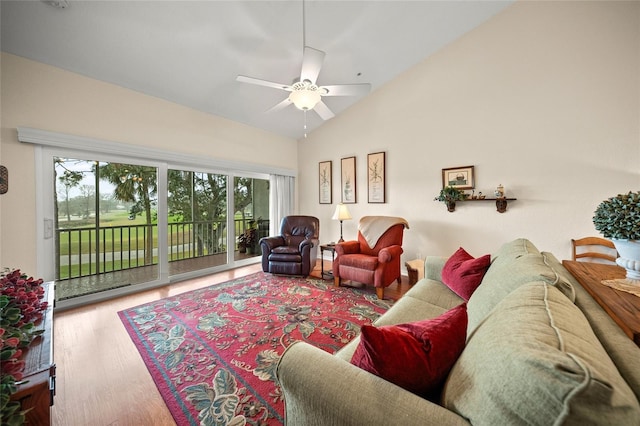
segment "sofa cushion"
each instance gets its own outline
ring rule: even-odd
[[[482,283],[473,294],[468,302],[469,327],[468,333],[472,332],[497,304],[508,294],[522,285],[532,281],[541,280],[558,287],[567,296],[573,300],[575,296],[573,286],[563,274],[570,274],[558,263],[552,266],[553,260],[548,256],[536,251],[531,253],[531,247],[525,244],[520,246],[520,253],[509,243],[505,244],[513,248],[506,254],[495,257],[484,277]]]
[[[580,285],[571,274],[558,260],[552,253],[543,251],[542,254],[545,264],[556,274],[557,278],[556,282],[550,282],[574,303],[576,299],[576,292],[575,287]]]
[[[442,282],[467,302],[479,285],[490,264],[490,255],[487,254],[477,258],[472,257],[464,248],[460,247],[447,261],[444,266],[442,272]]]
[[[483,278],[483,282],[488,284],[477,289],[468,302],[468,312],[469,320],[468,333],[470,333],[501,299],[514,289],[527,282],[539,279],[540,269],[528,265],[527,259],[533,259],[540,255],[539,251],[529,240],[520,238],[504,244],[492,256],[491,264]]]
[[[525,238],[519,238],[502,245],[492,256],[492,264],[497,259],[501,259],[501,261],[508,262],[525,254],[540,254],[540,252],[532,242]]]
[[[359,268],[360,269],[372,270],[376,269],[378,264],[378,260],[377,256],[368,255],[357,253],[359,254],[351,254],[343,255],[340,260],[340,266]]]
[[[445,285],[441,281],[437,281],[429,279],[422,279],[411,288],[400,300],[407,298],[413,298],[430,304],[439,306],[448,310],[464,302],[464,300]],[[429,316],[425,315],[421,318],[428,318]]]
[[[364,325],[361,329],[360,342],[353,355],[351,363],[369,372],[385,379],[413,393],[427,397],[439,391],[443,381],[465,346],[467,320],[466,305],[462,304],[435,318],[409,323],[379,327]]]
[[[607,312],[603,310],[600,306],[588,292],[580,284],[575,285],[576,293],[576,298],[575,303],[581,310],[589,322],[595,334],[598,338],[621,374],[634,392],[640,402],[640,368],[638,368],[638,361],[640,358],[640,349],[636,344],[615,322]]]
[[[555,287],[544,281],[536,281],[521,286],[504,298],[468,339],[466,348],[451,371],[443,391],[443,404],[475,424],[537,424],[541,425],[562,424],[637,424],[640,417],[640,404],[596,337],[582,312]]]

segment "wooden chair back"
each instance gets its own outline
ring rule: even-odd
[[[614,263],[615,265],[618,254],[613,241],[598,237],[584,237],[586,238],[572,239],[572,256],[573,260],[585,259],[587,261],[595,259],[598,259]]]

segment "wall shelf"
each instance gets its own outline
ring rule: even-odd
[[[491,197],[493,198],[473,199],[467,199],[461,201],[468,202],[479,202],[494,201],[496,205],[496,208],[499,213],[504,213],[507,209],[508,201],[514,201],[518,199],[514,198],[501,198]]]
[[[496,210],[500,213],[506,212],[509,201],[514,201],[518,199],[514,198],[500,198],[493,197],[489,198],[477,199],[472,199],[458,200],[461,202],[484,202],[491,201],[495,202]],[[446,203],[449,212],[455,211],[455,203],[450,204]]]

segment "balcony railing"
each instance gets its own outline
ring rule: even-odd
[[[158,260],[157,239],[157,224],[137,224],[121,226],[104,226],[57,230],[58,252],[56,270],[57,280],[62,280],[118,271],[157,264]],[[219,221],[197,221],[173,223],[168,224],[168,250],[169,262],[191,259],[227,252],[227,225],[225,220]],[[234,221],[234,236],[243,233],[253,219],[239,219]],[[266,236],[269,225],[269,220],[259,220],[260,236]]]

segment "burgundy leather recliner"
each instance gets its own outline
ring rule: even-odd
[[[287,216],[282,219],[279,236],[264,237],[260,241],[262,252],[262,268],[264,272],[289,275],[308,276],[313,269],[317,260],[317,251],[319,244],[319,219],[312,216],[293,215],[295,216]]]

